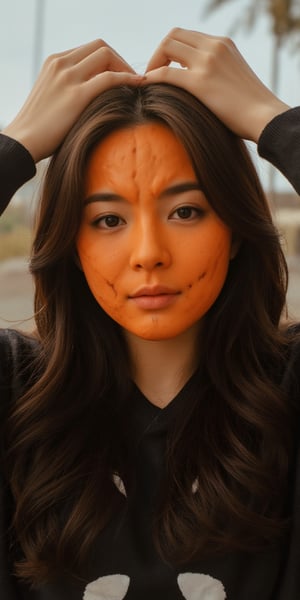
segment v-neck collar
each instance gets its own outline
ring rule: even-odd
[[[133,390],[130,402],[130,410],[135,427],[138,432],[146,434],[148,430],[152,432],[159,430],[168,429],[170,424],[173,420],[189,395],[195,388],[199,379],[199,369],[197,369],[175,396],[166,406],[162,408],[150,402],[137,386],[133,382]]]

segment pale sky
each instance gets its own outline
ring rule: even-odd
[[[0,20],[1,24],[0,47],[0,125],[5,125],[12,119],[24,101],[32,86],[34,75],[34,46],[37,3],[44,3],[45,11],[41,63],[49,54],[77,46],[97,37],[103,38],[119,52],[137,71],[142,72],[150,56],[162,38],[172,27],[177,26],[204,31],[211,34],[227,35],[232,24],[248,4],[248,0],[231,0],[225,8],[216,12],[209,18],[203,19],[203,9],[208,0],[103,0],[0,0]],[[270,85],[270,63],[272,44],[272,39],[269,33],[270,25],[267,18],[261,18],[258,27],[250,34],[240,31],[234,35],[234,40],[246,59],[254,70],[266,84]],[[293,106],[300,104],[300,47],[297,58],[295,50],[283,50],[281,62],[280,96],[284,101]],[[266,164],[260,161],[258,168],[263,179],[265,178]],[[277,188],[289,189],[280,176],[277,180]]]

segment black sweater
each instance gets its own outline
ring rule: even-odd
[[[224,557],[212,558],[184,565],[180,570],[167,565],[158,556],[152,544],[150,531],[151,499],[163,469],[164,446],[167,432],[175,415],[198,382],[196,372],[180,392],[166,408],[160,409],[149,402],[137,388],[133,388],[131,406],[134,417],[132,443],[138,451],[135,455],[136,491],[132,497],[127,497],[121,481],[115,480],[121,499],[120,509],[102,533],[92,549],[88,567],[82,581],[76,583],[64,578],[34,591],[16,581],[12,574],[8,561],[7,538],[8,515],[10,510],[8,493],[3,481],[0,490],[0,598],[4,600],[107,600],[111,599],[140,600],[226,600],[300,600],[300,444],[296,439],[296,453],[291,472],[291,483],[287,493],[287,502],[291,509],[292,527],[287,539],[260,553],[231,553]],[[286,175],[300,194],[300,108],[295,108],[276,118],[266,127],[259,140],[258,151]],[[23,387],[20,364],[29,363],[37,343],[16,331],[2,330],[0,334],[0,417],[3,422],[8,404]],[[4,209],[15,190],[36,173],[31,155],[19,144],[0,134],[0,173],[1,189],[0,210]],[[282,385],[292,399],[299,402],[300,380],[300,347],[296,345],[290,349],[282,381]]]

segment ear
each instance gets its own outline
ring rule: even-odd
[[[233,260],[237,255],[239,251],[241,244],[241,240],[237,235],[233,235],[231,243],[230,260]]]

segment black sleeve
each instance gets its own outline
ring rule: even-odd
[[[19,143],[13,139],[3,134],[0,134],[0,214],[3,212],[13,195],[23,184],[34,176],[36,172],[35,164],[29,152]]]
[[[300,194],[300,107],[296,107],[285,112],[272,119],[267,125],[260,136],[258,143],[258,152],[261,157],[266,159],[270,162],[286,176],[295,189],[298,194]]]

